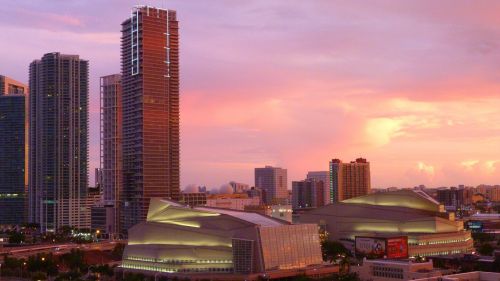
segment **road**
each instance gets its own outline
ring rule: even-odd
[[[44,253],[52,253],[56,255],[63,254],[69,252],[73,249],[80,249],[84,251],[97,250],[112,250],[118,242],[114,241],[103,241],[87,244],[80,244],[70,243],[52,244],[34,245],[19,247],[5,247],[0,250],[0,260],[3,260],[3,255],[8,254],[16,258],[26,258],[33,255]],[[121,243],[126,243],[126,241],[118,241]]]

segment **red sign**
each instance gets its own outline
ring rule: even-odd
[[[405,235],[401,237],[397,237],[387,238],[387,245],[386,250],[387,254],[387,258],[395,258],[393,259],[402,258],[408,258],[408,239]]]

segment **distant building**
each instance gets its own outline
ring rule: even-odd
[[[437,190],[437,201],[444,205],[446,207],[448,207],[453,210],[456,210],[472,204],[474,192],[473,188],[467,188],[463,187],[459,188],[455,187],[450,187],[452,188],[440,189]]]
[[[151,275],[156,272],[168,277],[208,279],[213,279],[217,276],[226,280],[255,280],[264,274],[269,277],[281,276],[285,277],[306,273],[319,275],[324,269],[317,226],[313,224],[294,225],[258,214],[223,209],[204,207],[189,208],[166,200],[151,199],[148,220],[133,227],[129,230],[128,244],[125,249],[121,268],[128,271],[133,270]],[[336,267],[329,267],[331,273],[336,271]]]
[[[123,120],[122,115],[122,86],[120,73],[101,77],[100,79],[101,133],[101,141],[100,145],[101,153],[101,170],[100,177],[102,185],[104,204],[103,208],[109,208],[109,210],[100,211],[111,217],[105,220],[113,222],[109,233],[117,234],[121,231],[120,222],[120,214],[123,191],[123,186],[122,135]]]
[[[331,203],[330,198],[330,172],[328,171],[311,171],[307,173],[306,179],[314,179],[317,181],[322,181],[323,183],[324,195],[323,194],[324,200],[324,205]]]
[[[319,207],[324,206],[324,182],[313,179],[308,179],[301,181],[292,181],[292,206],[294,210],[306,208],[315,208]]]
[[[443,255],[463,253],[471,253],[474,249],[470,231],[465,230],[462,221],[457,221],[453,215],[445,212],[443,206],[422,191],[406,190],[376,193],[349,199],[322,207],[303,212],[299,218],[300,223],[317,223],[322,230],[328,234],[329,239],[343,241],[349,248],[353,248],[356,237],[385,237],[408,236],[408,251],[410,256],[424,256]]]
[[[286,221],[290,223],[292,222],[292,214],[293,210],[291,205],[248,205],[244,207],[244,211],[257,213],[278,219]]]
[[[206,201],[206,206],[211,207],[238,210],[244,210],[245,206],[250,205],[256,205],[260,204],[260,198],[256,197],[249,197],[245,194],[215,194],[213,195],[208,195]]]
[[[344,163],[338,159],[334,159],[330,161],[330,202],[339,202],[348,199],[369,194],[371,189],[370,164],[365,158],[359,158],[349,163]]]
[[[232,181],[229,183],[233,189],[233,192],[236,193],[243,193],[250,189],[250,186],[248,184],[240,183]]]
[[[487,185],[480,185],[476,187],[476,192],[481,194],[487,198],[489,200],[493,202],[500,202],[500,185],[489,186]]]
[[[262,204],[263,203],[263,199],[265,195],[265,192],[260,188],[254,187],[252,187],[246,191],[246,194],[251,198],[256,197],[260,198],[260,203],[258,204]]]
[[[88,123],[89,65],[88,61],[80,59],[79,55],[68,55],[57,53],[47,53],[39,60],[33,61],[30,65],[30,111],[29,174],[29,221],[35,223],[40,223],[42,233],[55,231],[64,226],[69,226],[80,228],[86,224],[81,222],[83,211],[79,203],[86,198],[88,185]]]
[[[123,155],[123,183],[121,219],[121,226],[123,233],[132,226],[146,219],[150,199],[154,197],[169,198],[178,201],[180,194],[180,167],[179,163],[180,151],[179,124],[179,26],[176,11],[145,6],[135,6],[130,17],[122,23],[121,60],[122,69]]]
[[[204,192],[191,192],[185,193],[187,192],[182,192],[180,198],[180,202],[186,205],[191,206],[205,206],[207,203],[207,194]]]
[[[287,170],[282,168],[269,166],[265,166],[264,168],[255,168],[255,187],[261,188],[264,192],[263,196],[263,200],[264,204],[270,205],[278,203],[286,203],[288,200],[287,177]]]
[[[28,86],[4,76],[0,76],[0,211],[0,225],[4,224],[13,225],[20,225],[27,222],[27,200],[26,196],[28,165],[28,150],[27,146],[28,140],[27,108],[28,102]]]

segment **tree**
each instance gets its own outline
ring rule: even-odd
[[[113,249],[112,251],[112,255],[114,259],[121,260],[122,258],[125,246],[125,244],[121,243],[117,243]]]
[[[20,244],[24,242],[25,240],[25,235],[23,233],[19,232],[11,232],[9,236],[9,243],[16,244]]]
[[[78,249],[73,249],[68,253],[62,255],[62,260],[64,263],[71,271],[82,272],[87,268],[87,265],[84,260],[84,252]]]
[[[342,259],[347,257],[351,257],[352,255],[350,251],[341,243],[337,241],[324,241],[321,245],[322,252],[323,258],[324,261],[328,261],[331,263],[336,263]]]
[[[484,243],[482,244],[481,244],[478,250],[478,252],[482,255],[491,256],[494,250],[494,248],[488,243]]]

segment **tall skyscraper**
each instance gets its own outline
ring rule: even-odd
[[[313,179],[317,181],[322,181],[323,183],[324,189],[323,187],[324,193],[323,197],[324,199],[324,205],[330,204],[331,203],[330,198],[330,190],[329,186],[330,180],[330,172],[328,171],[309,171],[307,175],[306,179],[311,180],[309,179]]]
[[[28,150],[26,146],[27,140],[27,102],[28,88],[26,85],[4,76],[0,76],[0,224],[6,224],[19,225],[26,222],[27,216],[26,208],[27,206],[26,196],[28,163],[27,154]]]
[[[158,197],[178,199],[180,190],[179,173],[179,42],[178,22],[175,11],[143,6],[136,6],[133,10],[130,18],[122,23],[121,57],[123,94],[122,98],[123,110],[123,195],[122,229],[126,230],[138,222],[145,220],[150,198]]]
[[[292,181],[292,205],[293,209],[314,208],[324,206],[324,189],[325,183],[321,180],[311,179],[307,179],[302,181]]]
[[[116,74],[101,77],[100,81],[101,97],[100,101],[101,109],[101,166],[102,184],[104,199],[104,207],[109,209],[105,211],[107,218],[105,220],[111,222],[111,229],[106,229],[107,232],[115,234],[120,232],[120,205],[122,193],[122,126],[123,122],[122,115],[122,87],[120,74]]]
[[[54,231],[63,226],[84,227],[81,222],[82,214],[81,202],[86,196],[88,183],[88,61],[80,59],[78,55],[68,55],[57,53],[47,53],[39,60],[33,61],[30,65],[30,99],[29,186],[29,218],[31,222],[39,223],[43,232]]]
[[[264,168],[255,168],[255,187],[261,188],[263,191],[263,202],[268,205],[275,204],[287,204],[288,193],[287,184],[287,170],[282,168],[269,166],[265,166]]]
[[[349,163],[344,163],[338,159],[332,159],[330,162],[330,199],[332,203],[368,194],[371,188],[370,167],[370,163],[365,159],[359,158]]]

